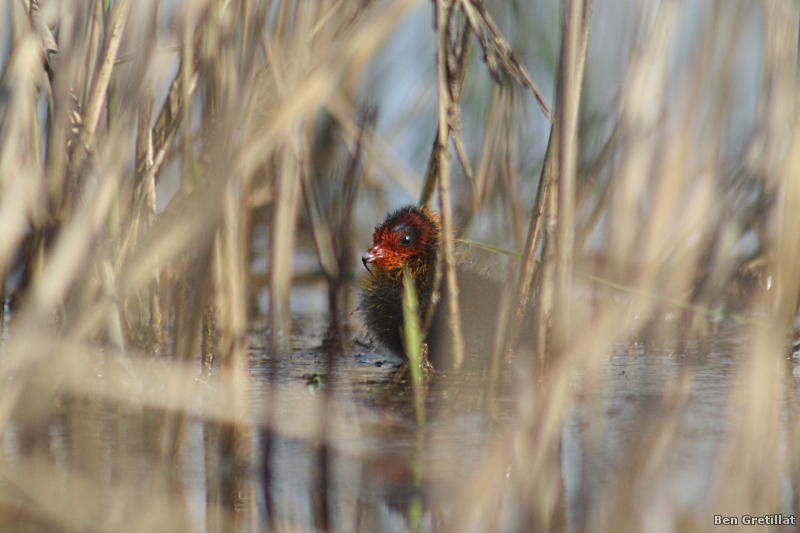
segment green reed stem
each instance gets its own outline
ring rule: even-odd
[[[422,390],[422,373],[421,369],[422,349],[422,340],[417,293],[412,279],[408,271],[404,268],[403,273],[403,337],[406,354],[408,358],[413,388],[414,404],[417,423],[421,425],[425,419],[424,404]]]

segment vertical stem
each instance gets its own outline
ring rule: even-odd
[[[463,20],[459,31],[460,35],[458,50],[454,53],[455,59],[455,67],[449,80],[449,85],[448,89],[451,100],[450,105],[455,106],[459,105],[463,85],[471,50],[472,32],[466,20]],[[428,206],[432,200],[437,182],[436,178],[440,174],[438,153],[439,137],[442,130],[440,125],[437,130],[427,168],[426,177],[418,204]],[[453,116],[454,123],[458,123]]]
[[[224,195],[223,222],[218,233],[222,256],[219,264],[222,275],[218,277],[222,290],[217,299],[217,306],[221,311],[221,329],[220,350],[222,371],[231,374],[237,385],[232,402],[235,407],[237,423],[222,429],[223,433],[231,433],[227,441],[229,456],[236,457],[234,487],[237,494],[245,495],[249,504],[249,513],[237,513],[237,520],[244,526],[249,518],[251,522],[256,514],[254,480],[248,475],[254,462],[252,443],[252,428],[247,398],[248,382],[247,354],[245,337],[247,320],[245,283],[247,266],[246,244],[249,240],[246,235],[247,221],[247,182],[239,185],[235,179],[228,186]],[[246,530],[246,526],[236,530]]]
[[[547,180],[545,187],[548,192],[545,204],[544,237],[544,246],[542,254],[542,272],[540,278],[538,299],[535,311],[535,351],[538,364],[534,367],[536,373],[535,377],[540,380],[544,374],[548,357],[548,342],[551,320],[553,313],[555,293],[555,287],[554,252],[556,236],[556,219],[558,208],[557,198],[558,194],[557,167],[558,163],[555,156],[551,157],[552,164],[542,178]],[[555,114],[555,122],[553,128],[553,154],[558,154],[558,133],[560,108],[556,105]]]
[[[136,205],[141,205],[141,211],[136,215],[141,217],[141,222],[144,228],[149,228],[155,220],[157,212],[155,177],[153,170],[154,162],[153,132],[151,125],[154,100],[152,95],[148,93],[143,97],[139,107],[137,126],[136,157],[136,197],[134,201]],[[161,297],[160,271],[156,269],[149,287],[150,334],[152,340],[153,350],[157,353],[163,352],[164,345],[163,322],[163,310]],[[138,197],[142,197],[141,203]]]
[[[183,269],[183,280],[176,294],[175,330],[173,351],[177,360],[185,362],[194,361],[200,348],[201,336],[201,327],[204,311],[212,283],[209,266],[211,258],[213,244],[209,242],[202,242],[198,245],[196,258],[187,261]],[[171,464],[177,457],[184,433],[187,415],[183,411],[171,410],[163,414],[160,431],[161,457],[162,464]],[[171,391],[174,399],[186,392],[180,386]]]
[[[554,340],[557,351],[561,350],[569,337],[571,286],[573,255],[575,201],[577,158],[577,125],[581,91],[582,76],[578,69],[580,65],[581,31],[584,9],[583,0],[565,0],[562,5],[565,10],[561,42],[561,62],[558,76],[557,91],[561,111],[558,115],[559,127],[557,128],[559,141],[558,146],[559,175],[556,254],[555,259]]]
[[[554,167],[545,173],[549,183],[544,186],[551,188],[547,203],[547,219],[543,277],[540,286],[540,305],[537,309],[536,337],[539,373],[538,377],[544,381],[537,391],[538,401],[545,405],[556,400],[558,385],[554,358],[564,356],[570,332],[570,306],[573,263],[574,220],[577,161],[577,126],[586,40],[589,22],[583,0],[563,0],[561,46],[556,93],[556,110],[551,142],[552,154],[557,154]],[[560,430],[542,433],[533,429],[532,440],[541,442],[543,472],[539,473],[538,479],[547,479],[555,500],[546,504],[540,499],[533,501],[529,509],[529,519],[533,528],[551,531],[566,531],[564,482],[558,467],[561,445]],[[534,481],[528,488],[531,496],[541,492]],[[552,315],[552,332],[547,333]],[[555,421],[553,427],[558,427],[559,421]]]
[[[111,75],[106,92],[106,123],[109,131],[116,118],[118,102],[118,93],[116,79],[116,68],[112,66]],[[109,0],[104,0],[103,10],[106,17],[109,16],[111,6]]]
[[[193,96],[194,92],[191,80],[194,73],[195,57],[196,50],[192,41],[192,19],[195,15],[195,10],[191,7],[187,10],[184,25],[182,47],[183,59],[180,65],[180,75],[181,79],[180,88],[182,92],[181,96],[180,121],[182,128],[181,146],[183,158],[182,187],[187,192],[193,192],[199,185],[199,173],[197,169],[196,160],[192,143],[192,132]],[[198,43],[202,42],[202,37],[197,37]],[[200,24],[198,21],[198,34],[202,36],[199,29]]]
[[[271,232],[270,269],[270,315],[272,334],[272,346],[273,354],[282,347],[289,330],[289,317],[288,312],[291,277],[291,258],[298,204],[300,195],[300,165],[288,148],[278,156],[281,160],[275,178],[276,197],[274,202]]]
[[[439,196],[441,216],[444,276],[448,294],[449,324],[453,337],[454,369],[459,370],[464,361],[464,343],[461,328],[461,320],[458,299],[459,294],[456,276],[452,213],[452,204],[450,194],[448,139],[449,135],[449,124],[448,119],[451,103],[447,72],[448,40],[447,36],[449,4],[446,0],[436,0],[437,42],[437,68],[439,91],[437,152],[439,172]]]
[[[531,216],[523,254],[523,262],[520,268],[518,277],[516,297],[512,302],[515,307],[515,311],[508,323],[505,349],[508,356],[515,347],[523,318],[527,310],[533,285],[533,280],[536,264],[536,253],[541,238],[544,218],[554,171],[554,159],[555,147],[553,126],[551,130],[533,209]],[[492,356],[496,359],[500,355],[496,353]]]
[[[507,324],[505,349],[507,354],[516,346],[521,324],[529,303],[536,263],[536,253],[541,237],[544,218],[550,190],[550,185],[553,181],[556,170],[555,154],[559,153],[554,124],[551,130],[533,211],[530,221],[523,254],[523,262],[519,272],[517,286],[516,299],[511,301],[517,310]],[[581,88],[593,7],[593,0],[585,0],[581,23],[580,48],[576,67],[580,80],[575,82],[579,92]],[[541,317],[549,316],[549,311],[540,309],[536,314]],[[544,349],[545,343],[543,337],[539,349]],[[492,358],[496,360],[499,355],[496,351]],[[574,198],[573,200],[573,218],[574,222]],[[539,300],[549,301],[548,297]],[[545,328],[538,328],[543,332]],[[538,351],[540,356],[544,352]]]
[[[91,12],[90,19],[91,19],[88,30],[89,35],[88,44],[86,52],[86,59],[81,104],[85,108],[88,100],[91,87],[97,62],[97,52],[100,45],[100,40],[103,33],[103,28],[106,21],[103,16],[107,13],[104,0],[95,0],[92,7],[89,8]]]
[[[93,137],[98,123],[104,100],[103,95],[105,95],[112,77],[116,56],[121,40],[122,32],[126,23],[131,5],[130,0],[119,0],[109,14],[109,34],[102,63],[88,100],[84,123],[84,143],[89,143]]]
[[[418,429],[423,426],[425,419],[424,404],[422,392],[422,370],[421,366],[422,352],[422,340],[418,300],[412,277],[404,267],[403,276],[402,307],[403,311],[403,340],[405,351],[409,361],[409,370],[411,375],[413,390],[415,415]]]

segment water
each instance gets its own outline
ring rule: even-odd
[[[53,412],[41,426],[15,418],[2,438],[2,494],[16,494],[27,506],[12,506],[1,526],[20,531],[127,530],[223,531],[264,531],[270,523],[293,530],[331,529],[337,531],[434,531],[451,522],[475,489],[497,493],[496,516],[500,531],[519,529],[519,502],[505,494],[521,475],[497,450],[507,447],[523,407],[518,399],[529,384],[520,374],[499,394],[493,416],[486,416],[486,385],[480,375],[435,374],[427,386],[425,427],[417,428],[410,387],[396,379],[401,360],[363,346],[337,358],[333,376],[327,374],[327,352],[319,346],[325,326],[319,319],[301,321],[304,334],[293,345],[306,347],[270,358],[264,347],[263,322],[254,322],[251,327],[248,404],[255,428],[237,434],[231,426],[194,414],[168,425],[163,410],[57,395]],[[593,525],[614,494],[623,494],[626,471],[646,467],[630,455],[638,449],[669,442],[661,457],[665,467],[634,495],[648,514],[646,530],[669,530],[677,515],[697,513],[710,506],[717,459],[726,434],[728,395],[741,341],[738,328],[725,327],[706,342],[680,347],[669,344],[620,343],[609,353],[599,380],[575,374],[576,400],[563,427],[560,465],[569,529],[577,532],[579,523]],[[494,461],[496,486],[476,487],[483,465]],[[178,453],[165,453],[166,427],[180,436]],[[675,419],[672,436],[665,441],[662,414],[673,412]],[[677,408],[666,392],[676,390]],[[334,401],[326,410],[325,397],[330,392]],[[331,437],[327,447],[320,436],[327,432]],[[277,394],[273,412],[266,408]]]

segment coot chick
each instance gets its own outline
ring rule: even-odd
[[[410,205],[389,214],[383,223],[374,228],[372,247],[361,257],[367,271],[363,277],[360,309],[369,333],[378,343],[398,355],[405,356],[402,337],[403,321],[402,295],[403,289],[403,268],[405,267],[414,281],[419,301],[421,323],[425,324],[433,292],[437,252],[441,236],[441,227],[439,215],[423,206]],[[457,267],[462,331],[464,336],[467,367],[480,367],[488,361],[491,354],[501,296],[502,286],[460,263]],[[446,283],[441,282],[441,295],[435,307],[430,329],[425,338],[430,362],[437,369],[452,367],[454,358],[449,327]]]

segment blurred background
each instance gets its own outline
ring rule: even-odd
[[[0,431],[0,531],[720,531],[714,516],[733,518],[770,515],[769,531],[797,531],[800,474],[799,359],[793,353],[800,282],[800,132],[797,83],[800,6],[795,1],[583,0],[488,1],[342,0],[3,0],[0,4]],[[435,372],[418,381],[406,374],[403,361],[372,344],[357,309],[361,254],[370,246],[372,230],[394,207],[426,202],[452,221],[457,247],[493,278],[507,280],[491,361],[483,372]],[[535,345],[515,347],[521,330]],[[529,305],[535,310],[532,323],[520,318]]]

